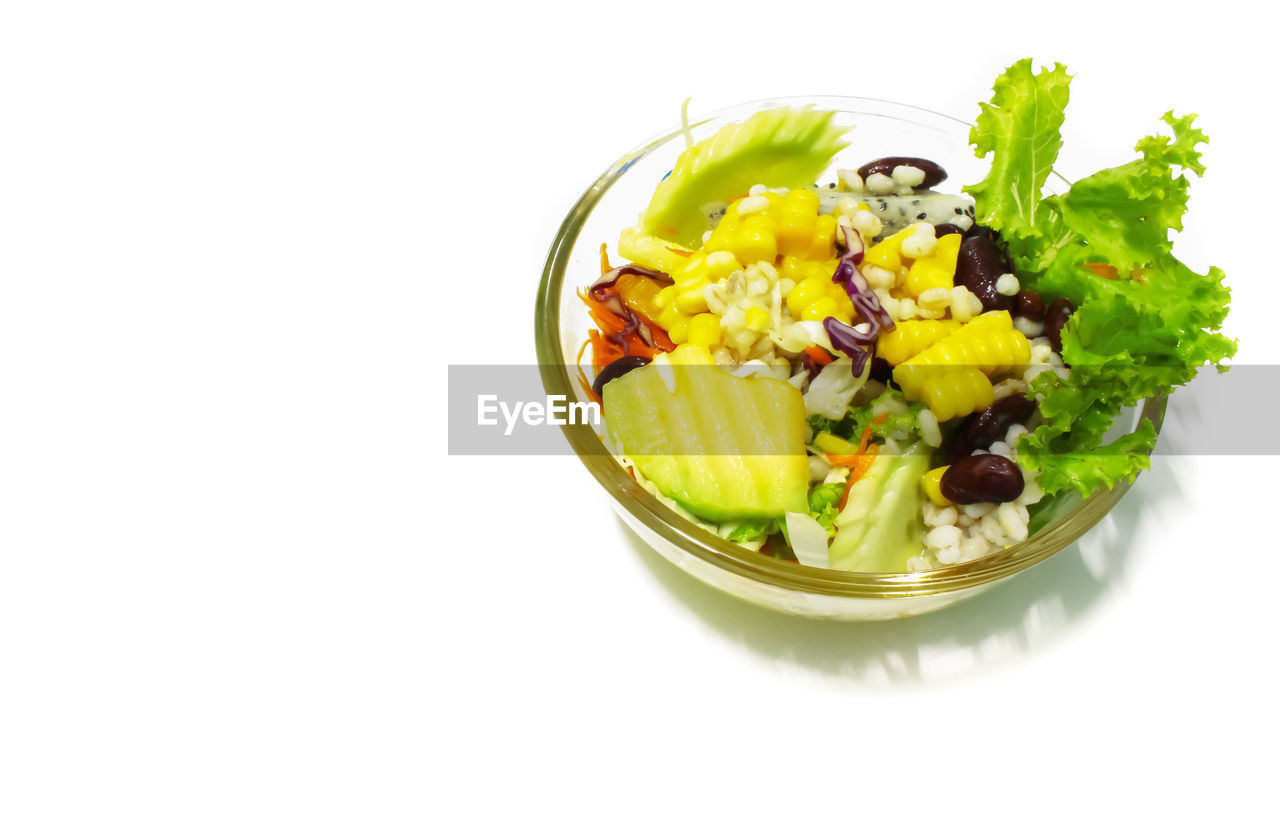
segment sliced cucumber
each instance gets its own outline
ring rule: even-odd
[[[708,521],[777,518],[788,512],[807,511],[808,465],[804,441],[805,411],[802,394],[790,384],[770,378],[738,378],[715,367],[705,350],[686,344],[662,359],[606,383],[603,394],[604,416],[609,432],[644,476],[684,508]]]

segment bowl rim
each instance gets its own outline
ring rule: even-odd
[[[862,573],[816,568],[778,560],[724,539],[687,519],[635,482],[589,426],[563,425],[561,429],[582,463],[622,509],[657,535],[691,556],[740,577],[785,590],[844,598],[873,599],[909,598],[964,590],[1010,577],[1060,552],[1105,517],[1131,487],[1129,480],[1087,497],[1079,506],[1020,543],[979,559],[937,569],[899,573]],[[536,352],[543,385],[549,395],[572,395],[575,388],[571,367],[562,355],[559,307],[570,257],[586,221],[611,186],[636,162],[682,134],[685,129],[677,127],[652,138],[619,158],[592,183],[568,212],[551,244],[538,288],[535,315]],[[883,116],[921,125],[918,121],[893,114],[922,114],[972,128],[973,123],[924,108],[871,97],[814,95],[764,98],[718,109],[689,124],[690,129],[751,110],[784,105],[825,105],[843,113]],[[1138,422],[1148,418],[1159,434],[1168,396],[1160,394],[1140,402]],[[883,107],[886,111],[860,110],[850,105]],[[1069,182],[1054,170],[1053,176],[1069,187]]]

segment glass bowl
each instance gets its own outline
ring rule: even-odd
[[[1059,507],[1049,522],[1022,543],[983,558],[935,570],[899,573],[857,573],[813,568],[771,558],[721,538],[682,517],[636,483],[609,452],[589,426],[561,426],[571,446],[597,481],[620,518],[657,552],[693,576],[736,597],[782,612],[820,619],[873,620],[910,616],[943,608],[983,592],[1069,546],[1105,516],[1130,487],[1127,483]],[[686,145],[678,127],[625,154],[596,180],[568,213],[551,247],[537,295],[535,327],[539,365],[547,394],[568,396],[575,401],[589,400],[574,378],[576,354],[591,324],[575,292],[598,278],[600,244],[615,245],[621,228],[632,225],[646,206],[655,187]],[[809,105],[836,111],[838,123],[854,126],[846,138],[850,144],[829,167],[855,167],[880,156],[901,155],[928,157],[945,167],[950,177],[936,189],[952,193],[986,175],[986,162],[975,157],[967,142],[970,123],[913,106],[859,97],[812,96],[762,100],[726,108],[690,125],[695,142],[764,108]],[[1144,401],[1116,422],[1120,432],[1133,429],[1142,418],[1149,418],[1159,431],[1166,400],[1161,396]],[[1053,194],[1064,191],[1068,183],[1055,174],[1046,188]]]

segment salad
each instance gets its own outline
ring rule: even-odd
[[[858,572],[916,572],[971,560],[1020,543],[1067,505],[1148,469],[1156,432],[1149,420],[1125,431],[1115,420],[1126,408],[1192,380],[1200,366],[1222,364],[1237,347],[1220,332],[1230,297],[1219,268],[1197,274],[1172,256],[1170,232],[1180,230],[1191,174],[1203,174],[1194,116],[1163,115],[1171,134],[1139,139],[1134,161],[1078,180],[1062,195],[1043,193],[1059,149],[1070,78],[1061,64],[1035,71],[1027,58],[1000,74],[969,135],[977,157],[990,159],[990,171],[955,194],[936,191],[948,172],[925,156],[859,157],[861,166],[830,170],[836,156],[856,152],[856,133],[837,124],[835,113],[810,107],[765,109],[685,149],[635,224],[621,229],[613,253],[601,247],[601,277],[578,293],[594,324],[579,354],[581,387],[602,408],[604,441],[639,483],[684,516],[745,547],[812,566]]]

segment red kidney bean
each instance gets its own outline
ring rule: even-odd
[[[597,375],[592,384],[593,391],[603,399],[603,388],[609,382],[633,370],[649,363],[649,359],[638,356],[624,356],[605,366]]]
[[[1045,306],[1041,297],[1033,291],[1023,290],[1017,294],[1014,310],[1015,316],[1035,322],[1040,322],[1044,320],[1045,312]]]
[[[965,232],[965,237],[982,236],[994,242],[998,242],[1000,237],[997,231],[987,226],[975,223]]]
[[[1002,274],[1011,272],[1007,265],[1005,254],[995,242],[983,235],[975,235],[963,240],[960,247],[954,280],[955,285],[965,287],[980,299],[985,310],[1010,310],[1013,305],[1013,298],[1000,294],[996,289],[996,281]]]
[[[1025,483],[1022,473],[1012,461],[999,455],[985,454],[967,456],[948,467],[941,480],[940,489],[943,496],[957,504],[988,503],[1002,503],[1016,500],[1023,492]]]
[[[1045,311],[1044,323],[1045,327],[1044,331],[1049,340],[1054,352],[1060,353],[1062,349],[1061,332],[1070,317],[1075,311],[1075,307],[1066,298],[1059,298],[1052,302]]]
[[[907,166],[919,169],[925,173],[924,181],[915,189],[928,189],[944,181],[949,174],[938,164],[926,159],[915,157],[885,157],[865,164],[859,168],[857,172],[862,179],[866,180],[871,174],[878,173],[888,176],[892,176],[893,168],[900,166]]]
[[[950,234],[963,234],[965,231],[956,225],[948,223],[935,225],[935,236],[939,237]]]
[[[971,455],[974,450],[988,448],[994,441],[1003,440],[1009,429],[1015,423],[1024,424],[1036,408],[1035,402],[1020,394],[1011,394],[996,401],[982,412],[969,415],[957,426],[947,450],[947,463],[953,464]]]
[[[884,383],[888,383],[892,377],[892,367],[887,360],[879,357],[873,357],[871,363],[869,375],[869,379],[879,381]]]

